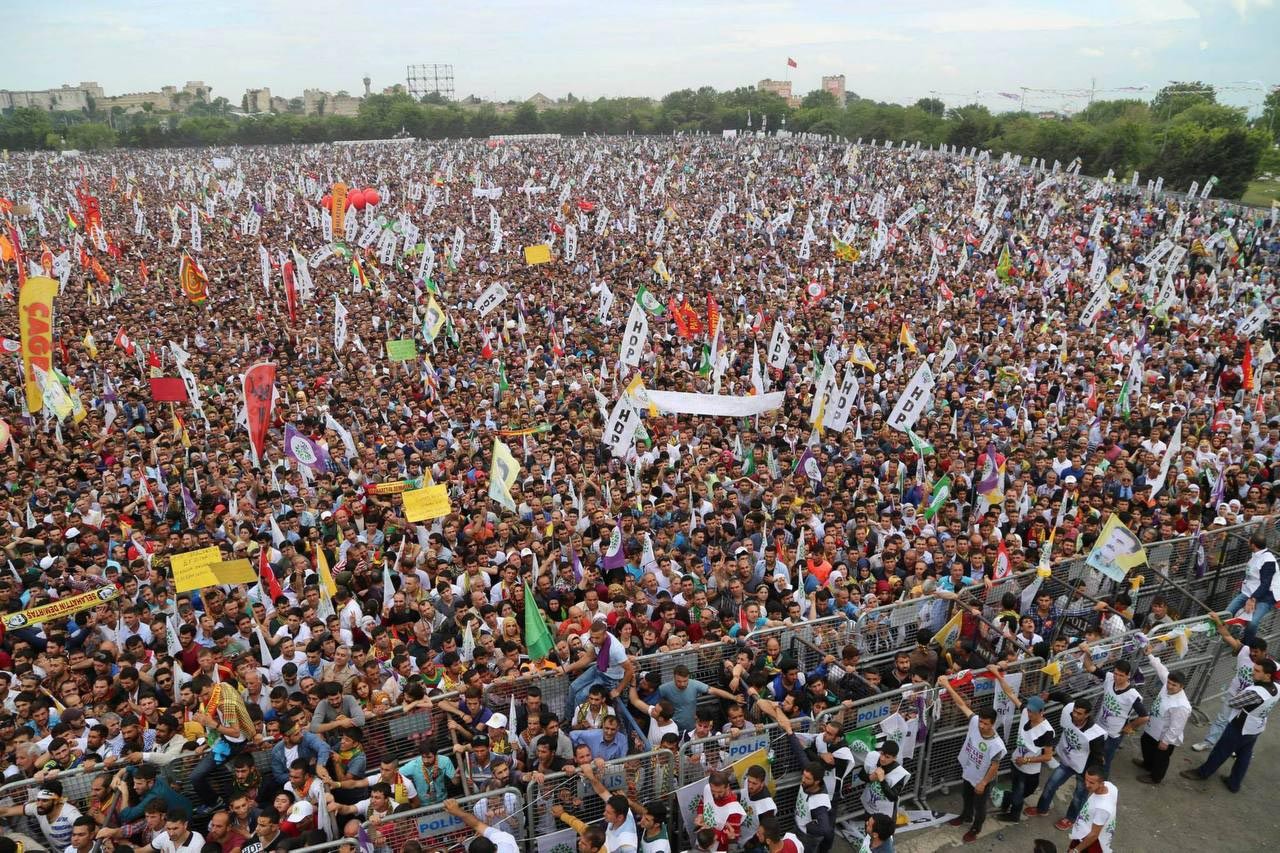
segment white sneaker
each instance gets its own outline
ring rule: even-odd
[[[1206,741],[1202,741],[1192,745],[1191,750],[1198,752],[1202,752],[1210,749],[1214,745]]]

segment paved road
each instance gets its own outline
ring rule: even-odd
[[[1198,765],[1206,753],[1193,753],[1188,746],[1180,749],[1162,786],[1153,787],[1136,783],[1135,778],[1141,771],[1130,762],[1139,755],[1137,738],[1130,738],[1113,764],[1113,778],[1120,790],[1120,817],[1113,845],[1115,853],[1189,853],[1193,851],[1258,851],[1271,847],[1265,839],[1280,835],[1280,809],[1276,808],[1280,779],[1280,724],[1274,722],[1261,738],[1241,794],[1232,794],[1216,779],[1197,784],[1177,776],[1180,770]],[[1070,783],[1059,790],[1053,817],[1027,818],[1017,827],[990,818],[979,840],[968,846],[960,841],[965,829],[939,828],[901,835],[896,846],[897,853],[930,853],[961,848],[978,853],[989,851],[1031,851],[1034,839],[1041,837],[1053,840],[1061,851],[1066,849],[1068,834],[1055,828],[1053,822],[1063,815],[1073,789]],[[946,796],[936,795],[928,801],[931,808],[958,811],[961,805],[958,787]],[[1189,744],[1202,736],[1205,726],[1188,725]],[[850,853],[850,845],[838,840],[834,853]],[[1202,709],[1209,713],[1217,712],[1216,704]],[[1229,761],[1217,775],[1223,775],[1231,766]]]

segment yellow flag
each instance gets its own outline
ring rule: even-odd
[[[918,352],[914,338],[904,321],[901,327],[899,339],[899,344],[905,347],[911,354],[917,354]]]
[[[98,351],[91,331],[87,331],[82,342],[91,359],[97,360],[98,356]]]
[[[858,342],[853,347],[850,357],[852,363],[860,365],[873,372],[876,370],[874,362],[870,358],[864,344]]]
[[[662,256],[658,255],[652,267],[653,271],[660,276],[665,283],[669,283],[672,279],[667,267]]]
[[[550,248],[547,244],[538,244],[523,248],[525,260],[528,265],[535,265],[547,263],[551,261]]]
[[[336,595],[337,587],[322,547],[316,547],[316,568],[322,584],[327,589],[329,596]]]
[[[958,610],[935,635],[932,641],[945,650],[958,643],[963,617],[964,610]]]
[[[1056,660],[1050,662],[1041,668],[1040,672],[1048,676],[1052,684],[1056,685],[1060,682],[1062,673],[1061,670],[1061,663]]]

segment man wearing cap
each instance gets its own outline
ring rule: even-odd
[[[1001,811],[997,816],[999,820],[1007,822],[1019,822],[1025,800],[1038,789],[1042,767],[1053,758],[1055,733],[1053,727],[1044,716],[1045,702],[1039,695],[1033,695],[1023,702],[1004,676],[1003,670],[997,670],[995,674],[1003,691],[1015,709],[1021,708],[1011,760],[1013,767],[1010,792],[1003,802]]]
[[[64,850],[70,844],[73,826],[76,820],[82,816],[78,809],[63,799],[63,790],[61,782],[57,780],[51,780],[44,783],[35,791],[34,799],[26,804],[0,807],[0,817],[13,817],[21,815],[35,817],[50,849],[56,851]]]

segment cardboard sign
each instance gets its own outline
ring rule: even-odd
[[[416,344],[413,338],[408,339],[390,340],[386,341],[386,347],[387,355],[389,360],[395,362],[414,360],[417,355]]]
[[[405,491],[402,495],[406,519],[411,522],[418,522],[442,517],[452,513],[447,487],[442,484],[429,486],[421,489]]]

